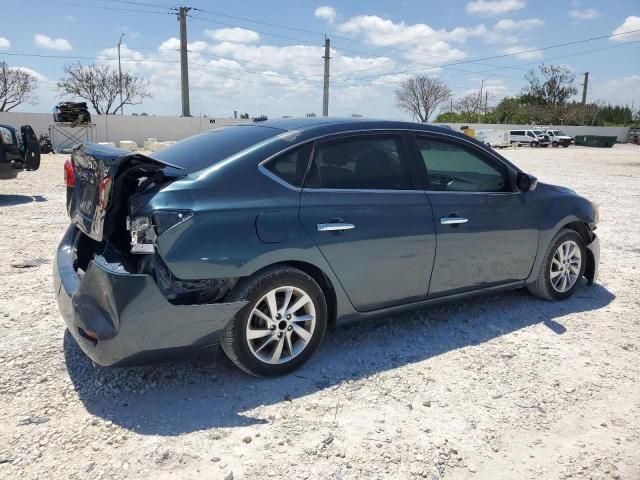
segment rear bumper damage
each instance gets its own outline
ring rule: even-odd
[[[169,302],[161,292],[151,275],[127,273],[97,258],[90,261],[85,273],[81,276],[73,266],[78,235],[82,233],[72,225],[65,234],[58,248],[54,264],[54,289],[60,311],[70,332],[84,352],[96,363],[104,366],[142,364],[184,358],[194,354],[206,346],[216,343],[226,324],[245,306],[247,302],[219,303],[200,305],[176,305]]]

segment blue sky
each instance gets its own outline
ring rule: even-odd
[[[193,7],[188,22],[190,58],[191,110],[193,115],[203,114],[227,117],[235,110],[274,117],[322,111],[323,33],[332,39],[330,114],[337,115],[359,114],[387,118],[410,118],[395,107],[393,93],[399,82],[411,75],[426,74],[440,77],[449,84],[456,98],[478,90],[483,79],[492,103],[521,90],[526,70],[543,62],[567,65],[576,75],[576,82],[582,81],[582,72],[590,71],[589,100],[640,105],[640,4],[635,0],[608,2],[589,0],[431,0],[305,1],[288,0],[221,2],[194,0],[184,4]],[[34,104],[19,106],[18,111],[50,111],[52,105],[61,100],[55,87],[64,64],[78,60],[84,63],[101,62],[117,65],[115,45],[124,32],[123,68],[149,80],[152,97],[140,105],[125,108],[126,113],[180,114],[178,25],[169,0],[4,0],[0,28],[0,59],[12,66],[31,70],[40,80]],[[537,48],[629,31],[635,32],[583,43],[542,50]]]

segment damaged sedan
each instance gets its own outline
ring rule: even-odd
[[[54,290],[67,327],[85,353],[99,365],[132,365],[192,357],[218,343],[233,362],[248,373],[264,377],[285,374],[303,365],[317,349],[328,326],[338,321],[357,320],[489,292],[526,287],[536,296],[553,301],[569,298],[582,284],[596,281],[599,261],[598,210],[594,204],[566,188],[543,184],[476,140],[451,130],[419,124],[376,120],[311,118],[289,119],[225,127],[191,137],[149,156],[87,143],[75,149],[64,167],[70,225],[59,246],[54,267]]]

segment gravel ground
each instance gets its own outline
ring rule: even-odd
[[[251,379],[222,359],[215,368],[184,364],[132,369],[106,369],[93,366],[66,334],[51,289],[52,257],[68,221],[64,209],[63,155],[45,155],[40,171],[21,174],[17,181],[0,181],[0,320],[0,477],[25,480],[38,478],[91,479],[247,478],[354,479],[373,478],[484,479],[640,479],[640,223],[633,217],[640,207],[640,147],[617,145],[612,149],[524,149],[505,151],[507,157],[543,181],[566,185],[600,203],[602,258],[600,282],[594,287],[583,287],[572,299],[561,303],[543,302],[521,290],[339,328],[328,334],[317,355],[296,374],[273,380]]]

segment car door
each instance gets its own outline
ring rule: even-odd
[[[403,136],[400,132],[350,135],[316,142],[312,162],[302,191],[300,217],[302,224],[329,263],[356,310],[367,311],[423,299],[426,295],[435,253],[435,231],[431,207],[422,189],[414,182],[408,157]]]
[[[429,297],[436,297],[526,279],[530,273],[536,253],[538,241],[537,216],[527,201],[527,194],[514,190],[507,165],[467,140],[426,135],[416,137],[415,147],[423,172],[426,176],[426,191],[433,209],[437,238],[437,252],[430,284]]]
[[[25,169],[30,171],[37,170],[40,165],[40,150],[38,138],[30,125],[23,125],[21,129],[25,162]]]
[[[7,125],[0,125],[0,161],[7,164],[16,169],[22,169],[24,165],[24,158],[20,151],[14,129]]]

